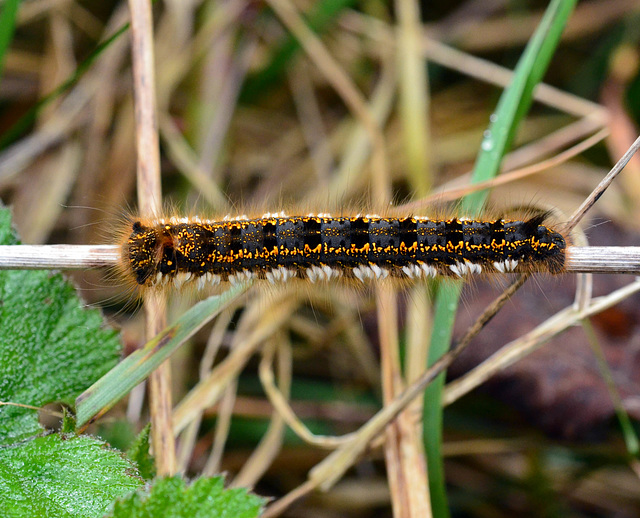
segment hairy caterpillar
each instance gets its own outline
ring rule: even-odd
[[[545,225],[546,213],[519,220],[491,219],[434,219],[416,216],[398,217],[383,217],[375,215],[333,216],[326,214],[312,214],[305,216],[287,216],[283,212],[255,218],[240,217],[215,221],[197,218],[170,218],[145,221],[133,219],[123,240],[119,269],[122,275],[137,286],[150,288],[193,283],[199,287],[256,278],[276,283],[293,278],[320,281],[342,278],[363,281],[388,278],[413,279],[442,275],[459,277],[484,272],[537,272],[560,273],[564,268],[567,241],[559,232]]]

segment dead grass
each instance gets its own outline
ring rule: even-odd
[[[442,7],[425,25],[411,2],[398,1],[392,6],[371,2],[330,13],[331,2],[272,0],[263,4],[231,0],[193,4],[182,2],[154,6],[155,80],[163,194],[137,194],[155,205],[170,200],[187,211],[223,215],[248,207],[269,209],[347,207],[386,207],[391,200],[419,202],[410,209],[418,212],[429,191],[440,201],[467,191],[468,175],[498,94],[541,12]],[[318,483],[303,485],[320,459],[318,450],[342,447],[363,422],[369,422],[377,404],[390,404],[424,370],[429,324],[428,298],[415,295],[398,303],[390,293],[333,289],[310,289],[255,295],[221,315],[211,331],[173,360],[173,429],[177,435],[177,469],[191,476],[227,470],[231,484],[253,485],[263,494],[299,496]],[[0,187],[3,201],[13,205],[16,222],[25,242],[101,243],[109,218],[135,203],[136,135],[130,39],[128,32],[107,47],[83,76],[38,112],[32,124],[0,152]],[[504,174],[494,182],[493,204],[502,206],[539,200],[570,215],[639,133],[624,103],[637,75],[637,46],[607,43],[638,7],[630,0],[580,2],[548,77],[557,87],[542,85],[536,93],[537,104],[518,134],[517,148],[504,160]],[[616,425],[598,446],[544,440],[534,419],[525,424],[502,403],[472,395],[445,414],[446,471],[453,511],[464,516],[569,513],[575,516],[635,516],[640,510],[638,470],[629,461]],[[0,121],[3,135],[36,102],[69,78],[96,45],[128,21],[128,6],[44,1],[24,4],[0,89],[4,101]],[[383,452],[366,442],[367,458],[338,482],[328,495],[316,494],[285,516],[391,516],[429,516],[429,505],[417,407],[409,407],[386,433]],[[616,222],[634,239],[638,222],[638,161],[632,163],[590,213]],[[497,356],[447,387],[444,403],[449,404],[539,345],[539,328],[500,348]],[[139,428],[147,419],[139,390],[116,414]],[[104,282],[86,273],[79,280],[89,301],[108,298],[118,289],[95,291]],[[581,309],[557,307],[551,319],[563,329],[582,316]],[[570,93],[578,73],[592,84],[592,101]],[[321,10],[330,20],[317,35],[302,20]],[[608,129],[607,142],[586,153],[579,143]],[[139,341],[135,318],[123,324],[125,340]],[[622,406],[630,410],[638,396],[623,386]],[[620,347],[632,348],[637,336],[631,332]],[[290,500],[275,500],[271,517]],[[259,377],[272,402],[255,387]],[[541,300],[556,298],[552,290],[539,295]],[[291,43],[289,31],[300,40],[302,49]],[[189,302],[173,301],[173,313]],[[616,57],[615,66],[607,69],[607,57]],[[296,441],[286,432],[287,425],[297,433]]]

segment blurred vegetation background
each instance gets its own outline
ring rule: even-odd
[[[440,202],[450,189],[465,187],[489,120],[503,87],[548,4],[542,1],[385,2],[378,0],[171,1],[154,3],[157,92],[165,203],[183,212],[222,216],[244,211],[385,209],[432,194]],[[640,467],[627,445],[616,414],[640,418],[638,299],[631,298],[592,320],[597,349],[582,328],[574,329],[509,368],[494,372],[487,383],[463,398],[446,400],[443,449],[450,509],[453,516],[638,516],[640,512]],[[20,3],[0,82],[0,198],[11,207],[24,243],[105,243],[117,218],[135,207],[136,148],[127,3],[40,0]],[[372,292],[315,285],[284,292],[260,292],[250,309],[232,308],[173,359],[175,402],[179,402],[198,379],[217,376],[221,364],[234,371],[214,404],[179,435],[179,468],[189,476],[227,471],[233,483],[255,485],[258,493],[280,497],[298,486],[327,452],[309,445],[288,430],[265,395],[258,377],[258,344],[277,348],[276,373],[281,391],[291,399],[294,413],[317,434],[340,436],[367,421],[381,405],[380,356]],[[517,135],[515,152],[505,159],[505,170],[515,170],[547,160],[605,127],[609,137],[579,155],[493,189],[491,205],[502,208],[528,203],[572,212],[637,136],[640,117],[640,7],[635,0],[592,0],[579,2],[552,62],[536,102]],[[534,281],[488,326],[448,375],[453,380],[571,302],[576,284],[568,277]],[[290,517],[392,517],[384,456],[378,447],[328,493],[316,493],[285,513]],[[636,158],[595,207],[585,228],[592,245],[639,245],[640,163]],[[75,279],[89,303],[111,302],[106,309],[122,325],[124,341],[131,350],[142,342],[140,317],[121,310],[127,298],[99,272],[84,272]],[[93,430],[123,449],[147,419],[143,388]],[[459,336],[499,291],[500,281],[478,282],[465,291],[455,331]],[[224,362],[253,329],[276,318],[278,329],[239,355],[231,368]],[[399,306],[401,340],[422,325],[403,316],[417,302],[405,293]],[[608,293],[628,281],[623,278],[596,278],[596,294]],[[191,303],[192,293],[173,301],[175,313]]]

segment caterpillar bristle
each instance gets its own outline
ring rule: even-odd
[[[121,232],[122,253],[118,270],[125,280],[139,289],[193,286],[200,288],[225,283],[235,284],[253,279],[273,284],[299,279],[314,283],[342,279],[364,283],[392,279],[410,281],[439,276],[462,278],[480,274],[523,272],[561,273],[564,268],[567,240],[559,231],[545,225],[548,213],[539,211],[527,218],[514,220],[502,219],[429,218],[420,216],[388,217],[372,214],[349,216],[333,216],[327,213],[289,216],[279,211],[252,218],[245,215],[214,220],[198,217],[128,218],[128,228]]]

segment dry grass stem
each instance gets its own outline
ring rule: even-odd
[[[421,395],[425,388],[429,384],[455,360],[464,348],[455,347],[442,356],[413,383],[396,398],[384,407],[364,425],[360,428],[352,441],[336,450],[311,470],[309,477],[315,487],[327,490],[337,482],[343,475],[345,471],[351,467],[369,446],[374,439],[417,397]]]
[[[272,367],[273,358],[275,351],[273,345],[269,348],[266,348],[263,352],[259,368],[260,381],[267,396],[277,413],[300,439],[313,446],[325,449],[334,449],[339,446],[347,443],[353,439],[354,434],[346,434],[340,437],[320,436],[313,434],[306,426],[296,415],[287,398],[276,385],[275,378]]]
[[[129,0],[131,14],[132,58],[136,123],[138,208],[141,214],[148,216],[161,213],[162,199],[160,173],[160,160],[156,105],[153,22],[150,3],[145,0]],[[175,441],[171,424],[172,407],[170,362],[166,361],[149,378],[151,420],[152,424],[152,440],[158,475],[172,475],[176,472]],[[150,339],[166,327],[166,296],[162,293],[148,293],[145,297],[145,312],[147,323],[147,338]]]
[[[222,212],[228,210],[228,204],[225,196],[200,165],[196,154],[176,126],[170,116],[165,115],[160,117],[160,128],[162,137],[167,146],[167,154],[176,166],[188,180],[207,203],[211,207],[215,210]]]
[[[284,512],[294,503],[307,495],[316,489],[316,486],[312,480],[308,480],[296,488],[267,507],[262,516],[262,518],[274,518],[281,515]]]
[[[92,268],[97,267],[113,267],[119,259],[120,254],[119,247],[111,245],[3,245],[0,248],[0,269],[60,269],[64,270]]]
[[[269,316],[265,318],[265,312],[262,311],[262,316],[255,315],[265,307],[260,308],[256,311],[256,306],[252,307],[254,315],[246,320],[256,324],[248,331],[242,332],[238,331],[235,335],[230,355],[221,362],[210,374],[206,379],[200,381],[182,400],[175,409],[173,416],[173,430],[178,433],[188,425],[203,409],[214,404],[219,398],[230,381],[236,378],[238,374],[244,367],[249,359],[265,340],[278,330],[288,318],[297,305],[297,300],[286,300],[270,308]]]
[[[425,58],[444,67],[457,71],[464,75],[504,88],[510,84],[513,76],[513,71],[509,69],[477,57],[429,37],[429,32],[426,28],[422,35],[422,48]],[[607,110],[598,104],[575,95],[570,94],[542,82],[535,90],[534,95],[535,100],[566,113],[579,117],[588,117],[598,121],[601,128],[608,119]],[[341,26],[346,30],[351,31],[368,38],[379,46],[386,48],[396,46],[392,26],[378,19],[352,11],[341,18]]]
[[[640,247],[570,247],[568,250],[566,268],[567,272],[576,273],[618,273],[640,275]]]
[[[521,180],[529,176],[550,170],[574,158],[603,140],[609,135],[609,130],[605,128],[568,149],[558,153],[550,158],[534,164],[511,171],[505,171],[493,179],[464,186],[460,188],[444,185],[444,192],[432,195],[420,200],[403,205],[395,210],[417,209],[427,207],[435,203],[456,200],[471,193]],[[507,156],[503,167],[508,168],[516,160],[508,160],[512,157],[517,153],[523,151],[530,146],[525,146]],[[588,119],[582,119],[574,124],[581,124]],[[455,183],[459,183],[463,177],[455,179]],[[574,128],[563,128],[563,131]],[[539,141],[537,144],[544,144]]]
[[[225,390],[220,400],[218,416],[214,433],[213,444],[209,456],[202,472],[204,476],[214,476],[220,472],[220,466],[229,434],[234,413],[234,408],[237,398],[237,380],[232,380]]]
[[[112,245],[0,245],[0,270],[15,269],[33,269],[40,270],[45,269],[78,270],[90,268],[113,268],[119,260],[120,254],[119,247]],[[567,250],[567,258],[565,266],[565,273],[599,273],[640,274],[640,247],[583,247],[569,246]]]
[[[401,367],[397,326],[398,311],[396,294],[383,286],[378,286],[376,290],[376,303],[381,363],[381,378],[383,403],[387,405],[403,388],[403,383]],[[406,460],[403,455],[406,450],[405,442],[410,438],[402,433],[400,419],[400,415],[385,431],[384,454],[393,510],[396,517],[408,518],[410,514],[410,507],[407,493],[406,466]]]
[[[283,22],[300,43],[313,62],[324,75],[367,131],[371,140],[374,199],[390,199],[390,193],[386,185],[388,176],[384,137],[375,118],[368,108],[365,100],[351,79],[334,59],[323,44],[305,23],[293,4],[287,0],[269,0],[268,2]]]
[[[275,411],[272,415],[266,432],[259,443],[234,479],[232,485],[242,487],[253,487],[259,480],[271,465],[281,450],[286,424],[284,418]],[[290,397],[292,377],[292,357],[291,346],[281,332],[270,340],[265,347],[272,357],[277,349],[277,358],[279,385],[279,392],[287,401]]]
[[[212,476],[219,471],[219,462],[225,445],[236,395],[237,384],[232,383],[228,388],[223,397],[216,425],[214,443],[202,473],[208,473]],[[239,308],[237,303],[225,310],[216,318],[200,361],[199,376],[201,380],[206,378],[210,373],[213,367],[215,359],[222,345],[225,333],[230,323],[234,313]],[[191,460],[202,420],[202,411],[192,419],[181,435],[178,450],[178,472],[185,472]]]
[[[460,341],[439,359],[417,379],[396,397],[382,408],[378,413],[359,429],[351,442],[340,447],[319,464],[312,469],[309,476],[315,487],[319,487],[325,490],[329,489],[360,456],[376,437],[416,398],[423,392],[425,387],[442,372],[446,370],[468,345],[473,337],[497,312],[522,285],[527,279],[527,275],[523,275],[489,305],[483,314]]]
[[[345,139],[340,129],[334,132],[335,139],[345,140],[344,151],[333,175],[330,183],[326,192],[314,190],[308,193],[303,202],[312,206],[319,206],[329,200],[343,201],[362,191],[368,184],[368,179],[365,175],[366,171],[365,167],[371,152],[371,135],[363,125],[357,125]],[[380,78],[374,88],[367,108],[376,122],[381,127],[385,125],[392,113],[396,91],[396,78],[394,62],[391,55],[381,62]]]

